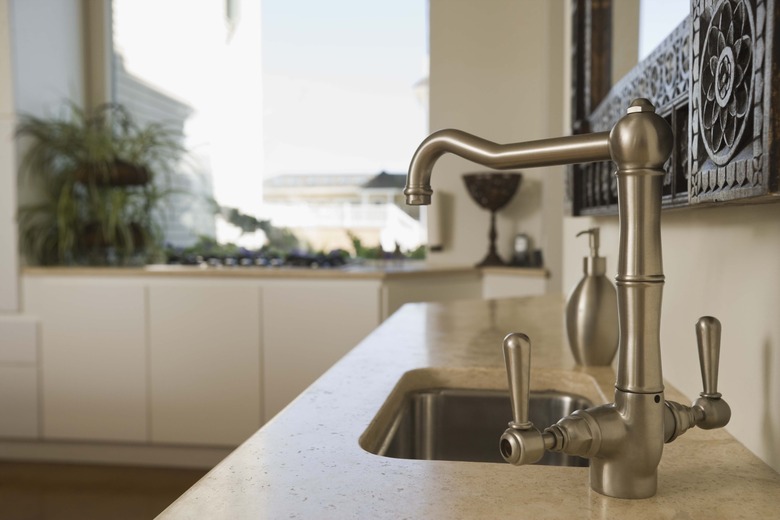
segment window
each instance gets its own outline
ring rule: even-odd
[[[681,23],[690,12],[690,0],[640,0],[639,30],[639,60],[643,59],[649,55],[674,28]]]
[[[181,127],[191,157],[182,167],[181,186],[221,205],[290,228],[316,250],[348,246],[347,229],[362,236],[366,243],[382,240],[385,249],[402,240],[408,250],[423,239],[419,215],[408,210],[396,199],[398,175],[404,172],[416,144],[425,136],[427,121],[425,98],[427,39],[425,0],[366,2],[359,0],[222,0],[112,0],[115,100],[127,106],[139,119],[172,122]],[[244,235],[208,210],[208,205],[188,203],[182,199],[171,208],[166,231],[168,242],[190,246],[202,234],[256,248],[263,242],[262,234]]]

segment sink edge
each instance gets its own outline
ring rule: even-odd
[[[402,404],[405,397],[408,393],[431,388],[464,388],[480,390],[508,390],[506,371],[503,367],[439,368],[435,366],[410,370],[403,374],[363,432],[358,441],[361,448],[370,453],[376,453]],[[531,371],[531,390],[538,391],[553,390],[578,394],[587,398],[596,405],[609,402],[595,379],[587,374],[570,370],[539,368]]]

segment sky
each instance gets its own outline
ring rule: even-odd
[[[288,173],[377,173],[382,170],[404,172],[417,145],[426,136],[427,120],[425,108],[415,94],[414,84],[427,77],[427,2],[423,0],[262,0],[264,168],[267,177]]]
[[[641,0],[640,5],[639,57],[639,61],[648,56],[653,49],[690,13],[690,0]]]

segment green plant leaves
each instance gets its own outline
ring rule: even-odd
[[[86,111],[69,101],[64,117],[44,118],[27,115],[21,117],[15,134],[26,144],[19,170],[20,179],[38,202],[20,207],[18,215],[21,249],[29,263],[43,265],[124,263],[160,249],[160,228],[155,219],[155,210],[172,191],[169,186],[184,154],[181,135],[160,123],[139,126],[125,107],[114,104],[103,105],[92,111]],[[123,180],[118,175],[128,169],[141,173],[133,181]]]

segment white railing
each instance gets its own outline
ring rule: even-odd
[[[337,204],[273,203],[263,203],[263,219],[270,219],[274,226],[291,228],[324,229],[380,229],[383,245],[398,243],[404,249],[414,249],[423,243],[424,237],[421,223],[393,204],[365,204],[343,203]]]

